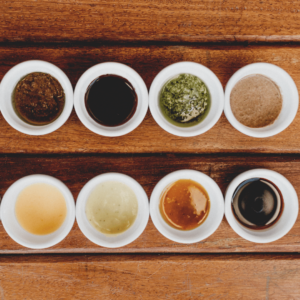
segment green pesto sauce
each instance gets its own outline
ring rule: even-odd
[[[205,119],[210,109],[211,104],[210,95],[208,89],[201,79],[191,74],[180,74],[179,76],[168,81],[163,87],[160,94],[160,100],[159,102],[160,108],[165,118],[171,123],[177,126],[184,127],[190,127],[198,124]]]

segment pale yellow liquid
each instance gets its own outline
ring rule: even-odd
[[[117,235],[127,230],[135,221],[138,211],[138,202],[135,193],[126,185],[122,183],[113,181],[109,181],[99,184],[91,193],[86,204],[86,216],[93,227],[105,235]]]
[[[67,211],[66,201],[59,189],[51,185],[42,183],[38,183],[29,186],[22,190],[17,199],[15,207],[15,214],[20,225],[27,231],[33,234],[40,235],[44,235],[49,234],[57,230],[63,223],[66,217]]]

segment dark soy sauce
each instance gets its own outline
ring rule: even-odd
[[[91,83],[88,88],[85,95],[85,102],[86,108],[90,116],[98,123],[102,125],[111,127],[121,125],[125,123],[132,118],[136,110],[137,104],[137,95],[131,83],[124,78],[114,75],[102,75]]]
[[[245,226],[252,229],[264,229],[269,227],[276,223],[280,217],[284,206],[282,194],[278,188],[271,182],[265,179],[257,178],[252,178],[241,183],[234,192],[232,200],[232,208],[235,216],[240,223]]]

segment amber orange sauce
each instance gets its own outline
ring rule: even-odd
[[[168,186],[161,196],[160,207],[160,212],[166,222],[171,226],[177,229],[186,230],[194,229],[204,222],[209,213],[210,207],[210,202],[208,194],[204,187],[192,180],[188,179],[181,179]]]

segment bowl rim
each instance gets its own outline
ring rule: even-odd
[[[217,183],[209,176],[199,171],[188,169],[183,169],[172,172],[163,177],[156,185],[152,192],[150,199],[150,215],[153,223],[156,228],[163,236],[172,241],[179,243],[186,244],[190,244],[199,242],[207,238],[213,234],[219,227],[224,217],[224,198],[222,193]],[[197,232],[201,230],[201,225],[192,230],[184,231],[176,229],[172,227],[164,220],[159,212],[157,212],[157,207],[160,202],[160,197],[163,192],[169,185],[178,180],[187,178],[191,179],[202,185],[206,190],[209,194],[210,198],[212,198],[211,195],[200,180],[199,178],[208,182],[214,190],[217,195],[216,204],[216,212],[217,216],[213,219],[213,224],[206,233],[200,234]],[[183,233],[185,232],[189,233],[193,233],[196,235],[193,237],[186,237],[176,236],[176,233]],[[161,225],[162,222],[167,228],[171,230],[171,234]]]
[[[230,226],[238,235],[247,240],[256,243],[269,243],[278,240],[286,235],[292,228],[297,220],[299,208],[298,196],[292,184],[284,176],[277,172],[272,170],[260,168],[258,169],[252,169],[244,172],[235,177],[229,184],[225,193],[225,216]],[[288,223],[285,223],[285,228],[278,234],[274,238],[270,237],[260,236],[254,235],[254,233],[259,233],[259,231],[249,229],[243,226],[238,222],[233,214],[231,206],[232,196],[239,184],[248,179],[257,177],[258,178],[263,178],[267,179],[271,181],[275,179],[279,182],[288,190],[289,194],[288,200],[291,206],[294,206],[295,209],[291,210],[293,212],[289,217]],[[274,227],[272,225],[271,227],[260,231],[262,232],[266,232]],[[284,199],[284,208],[287,202]]]
[[[22,133],[29,135],[38,136],[45,135],[51,133],[55,131],[65,124],[69,117],[73,109],[73,89],[70,81],[66,74],[57,66],[49,62],[41,60],[28,60],[20,63],[12,67],[4,76],[1,82],[0,87],[0,110],[4,118],[8,124],[16,130]],[[19,77],[19,70],[25,67],[29,69],[25,76],[31,73],[36,72],[40,72],[49,74],[59,81],[59,82],[63,88],[65,95],[65,104],[62,112],[58,118],[51,123],[46,125],[37,126],[28,124],[22,120],[15,114],[18,119],[20,123],[16,122],[10,115],[7,110],[4,103],[7,99],[4,94],[8,93],[12,94],[14,89],[16,85],[22,77],[17,81],[12,90],[11,89],[7,90],[8,86],[7,82],[11,82],[11,77]],[[58,76],[54,75],[55,72]],[[40,68],[40,71],[36,70]],[[59,76],[61,78],[56,78]]]
[[[124,64],[116,62],[102,62],[91,67],[82,74],[76,84],[74,92],[74,107],[77,115],[83,125],[91,131],[102,136],[112,137],[116,137],[125,135],[136,129],[141,124],[145,117],[148,110],[148,89],[142,77],[132,68]],[[98,123],[91,118],[82,102],[84,101],[81,96],[82,90],[86,91],[90,83],[102,75],[115,75],[120,76],[128,80],[132,85],[137,93],[140,92],[140,100],[138,96],[138,103],[136,111],[132,117],[125,123],[121,125],[113,127],[104,126]]]
[[[0,219],[7,234],[17,243],[27,248],[32,249],[45,249],[53,246],[59,243],[65,239],[68,235],[72,229],[75,221],[75,203],[74,198],[71,192],[67,186],[63,182],[56,178],[52,176],[41,174],[31,174],[23,177],[14,182],[6,191],[2,199],[0,209]],[[25,243],[20,241],[10,229],[7,225],[5,220],[4,211],[5,207],[11,200],[8,196],[12,190],[19,189],[18,195],[25,187],[21,188],[21,190],[19,186],[23,184],[24,181],[29,181],[26,183],[26,187],[36,183],[45,183],[54,186],[60,190],[64,195],[69,216],[68,219],[66,218],[64,222],[59,229],[47,235],[43,235],[43,237],[50,235],[52,235],[56,232],[63,226],[65,226],[64,230],[56,237],[52,239],[52,242],[46,242],[37,244],[34,246],[29,243]],[[34,236],[36,235],[26,232],[29,234]],[[20,224],[18,225],[24,230],[21,226]],[[16,220],[18,222],[17,217]]]
[[[236,71],[231,77],[227,83],[225,89],[225,98],[224,113],[226,117],[229,122],[235,129],[248,136],[258,138],[264,138],[276,135],[283,131],[292,123],[295,118],[297,114],[299,103],[299,96],[296,84],[290,75],[283,69],[276,65],[269,63],[259,62],[261,63],[252,63],[245,66]],[[261,131],[254,130],[254,129],[243,125],[236,119],[232,112],[230,104],[230,96],[232,89],[236,84],[240,80],[245,77],[254,74],[260,74],[260,70],[270,70],[270,69],[274,72],[280,73],[286,80],[290,86],[294,101],[291,102],[292,106],[290,106],[292,118],[286,119],[282,125],[269,130]],[[242,75],[248,70],[252,72],[246,75]],[[277,81],[276,83],[280,88],[281,86]],[[268,76],[263,74],[263,76],[269,77]],[[261,128],[267,128],[267,126]],[[272,126],[273,124],[269,125]]]
[[[169,133],[176,136],[185,137],[191,137],[199,135],[204,133],[209,130],[217,123],[221,116],[223,112],[224,104],[224,90],[220,81],[214,72],[213,73],[210,69],[203,65],[195,62],[187,61],[181,61],[170,65],[161,70],[155,77],[151,84],[149,92],[149,107],[152,115],[157,124],[163,129]],[[214,89],[218,95],[216,98],[218,102],[218,106],[214,116],[209,123],[202,127],[201,126],[201,122],[195,126],[183,128],[172,124],[164,118],[162,114],[157,107],[157,101],[158,95],[162,88],[165,83],[171,78],[184,73],[194,73],[187,71],[182,71],[183,68],[189,69],[190,68],[197,69],[197,72],[202,73],[203,77],[208,76],[213,80]],[[212,113],[211,109],[206,117],[203,121]],[[198,77],[205,82],[205,80],[198,75],[193,74]],[[192,128],[195,130],[187,130]]]
[[[78,195],[76,203],[76,220],[79,228],[84,236],[96,245],[107,248],[119,248],[127,245],[131,243],[137,239],[144,231],[148,223],[149,217],[149,202],[148,197],[143,187],[136,180],[129,176],[121,173],[113,172],[109,172],[98,175],[87,181],[83,187]],[[110,242],[108,242],[100,238],[108,237],[102,233],[94,228],[90,223],[87,230],[85,223],[82,218],[82,209],[84,209],[89,196],[93,189],[98,185],[103,182],[111,181],[122,182],[126,185],[122,180],[130,182],[131,186],[130,187],[136,195],[139,204],[138,206],[141,213],[142,217],[141,221],[136,230],[131,233],[123,242],[119,242],[115,241],[115,237],[117,239],[133,227],[137,219],[135,221],[128,230],[118,235],[114,236]],[[91,230],[97,235],[97,239],[91,234],[89,230]],[[141,207],[140,203],[143,203],[143,207]]]

